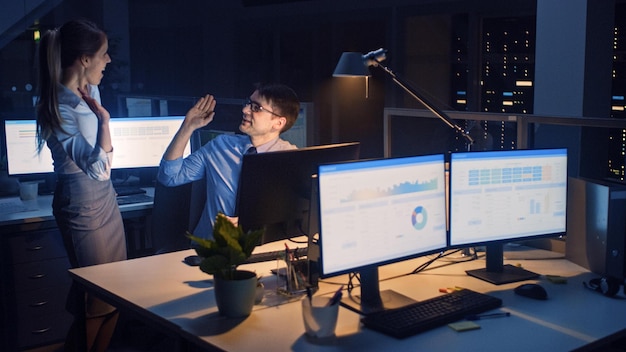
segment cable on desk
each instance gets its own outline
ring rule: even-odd
[[[422,264],[415,269],[409,273],[395,276],[380,280],[380,281],[384,281],[394,279],[400,277],[418,273],[425,269],[431,264],[437,260],[446,256],[457,252],[462,250],[457,250],[447,254],[444,252],[440,252],[437,256]],[[348,274],[348,283],[346,284],[348,295],[351,298],[351,292],[355,287],[360,286],[360,277],[358,272],[352,272]],[[354,284],[353,280],[357,280],[359,284],[357,285]]]
[[[307,244],[308,246],[308,241],[304,240],[306,241],[297,241],[292,238],[290,238],[286,240],[288,241],[295,244]]]
[[[352,272],[348,274],[349,281],[348,279],[347,290],[347,291],[350,296],[351,291],[355,288],[355,285],[353,283],[353,279],[356,279],[358,282],[360,287],[360,277],[358,273],[356,272]]]
[[[448,259],[451,261],[458,262],[464,262],[479,259],[478,251],[477,247],[466,247],[468,248],[464,248],[460,249],[461,254],[460,258],[452,258]],[[456,251],[450,254],[451,255],[455,253],[457,253],[460,251]]]
[[[424,263],[423,263],[413,270],[410,274],[416,274],[424,270],[433,263],[438,260],[452,255],[459,252],[465,251],[465,249],[458,249],[450,252],[441,252],[434,258]],[[455,264],[463,262],[470,261],[478,259],[478,255],[474,251],[474,255],[466,257],[466,259],[450,261],[448,265]]]
[[[441,259],[463,251],[466,249],[458,249],[451,251],[446,252],[444,251],[440,252],[433,258],[421,264],[411,272],[390,277],[380,280],[381,282],[405,276],[416,274],[421,272],[425,270],[433,263]],[[352,272],[348,274],[348,281],[345,285],[347,289],[346,290],[348,294],[348,298],[355,302],[356,302],[351,293],[354,288],[360,286],[360,276],[358,272]],[[478,259],[478,255],[474,251],[474,255],[470,256],[466,259],[462,260],[456,260],[448,262],[442,265],[443,266],[451,265],[467,261]],[[358,284],[354,284],[354,280],[358,281]],[[338,285],[340,283],[332,283]]]
[[[411,272],[411,274],[416,274],[422,271],[432,264],[432,263],[441,258],[445,255],[444,254],[443,252],[440,252],[436,257],[420,265]]]

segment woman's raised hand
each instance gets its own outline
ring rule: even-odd
[[[110,119],[110,115],[108,111],[93,98],[85,90],[78,88],[79,91],[84,101],[88,104],[89,108],[93,111],[101,123],[104,122],[108,122]]]

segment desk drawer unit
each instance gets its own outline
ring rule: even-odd
[[[60,342],[64,340],[72,320],[71,316],[65,309],[65,303],[71,280],[67,271],[70,267],[59,231],[54,228],[15,233],[2,236],[2,296],[4,336],[3,344],[6,350],[23,350]]]
[[[18,264],[13,266],[13,280],[16,292],[20,292],[64,284],[68,286],[72,283],[67,271],[70,267],[68,258],[58,258],[54,259],[23,263]]]
[[[17,315],[15,324],[17,329],[17,345],[22,347],[44,345],[48,344],[52,341],[64,341],[68,328],[74,318],[64,310],[67,294],[69,290],[69,286],[57,286],[31,291],[27,291],[23,294],[17,297],[17,311],[21,313]],[[58,311],[61,306],[62,310]]]
[[[63,245],[60,233],[54,229],[46,230],[29,233],[24,235],[12,236],[7,239],[9,260],[13,264],[37,261],[56,258],[66,258],[67,255]]]

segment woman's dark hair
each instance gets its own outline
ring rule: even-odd
[[[59,28],[46,31],[42,37],[39,50],[39,98],[37,104],[37,134],[39,151],[43,146],[45,140],[49,138],[54,129],[61,128],[58,106],[58,87],[64,70],[74,64],[75,61],[83,56],[93,57],[104,43],[107,37],[105,33],[92,22],[87,20],[73,20],[64,24]]]

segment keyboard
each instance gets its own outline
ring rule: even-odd
[[[121,196],[119,195],[116,197],[118,205],[125,205],[129,204],[146,203],[153,202],[154,198],[144,193],[141,193],[137,194],[133,194]]]
[[[247,264],[271,261],[279,259],[283,260],[284,258],[285,250],[278,250],[276,251],[263,252],[257,253],[253,253],[246,261]],[[307,247],[299,247],[292,251],[296,257],[304,257],[308,255]]]
[[[463,319],[470,315],[478,314],[502,306],[502,300],[498,298],[466,289],[462,289],[426,300],[414,303],[400,308],[372,313],[362,318],[363,326],[397,338],[404,338]]]
[[[118,197],[121,196],[126,196],[138,194],[145,194],[146,190],[136,186],[121,186],[117,185],[115,186],[114,187],[115,191]]]

